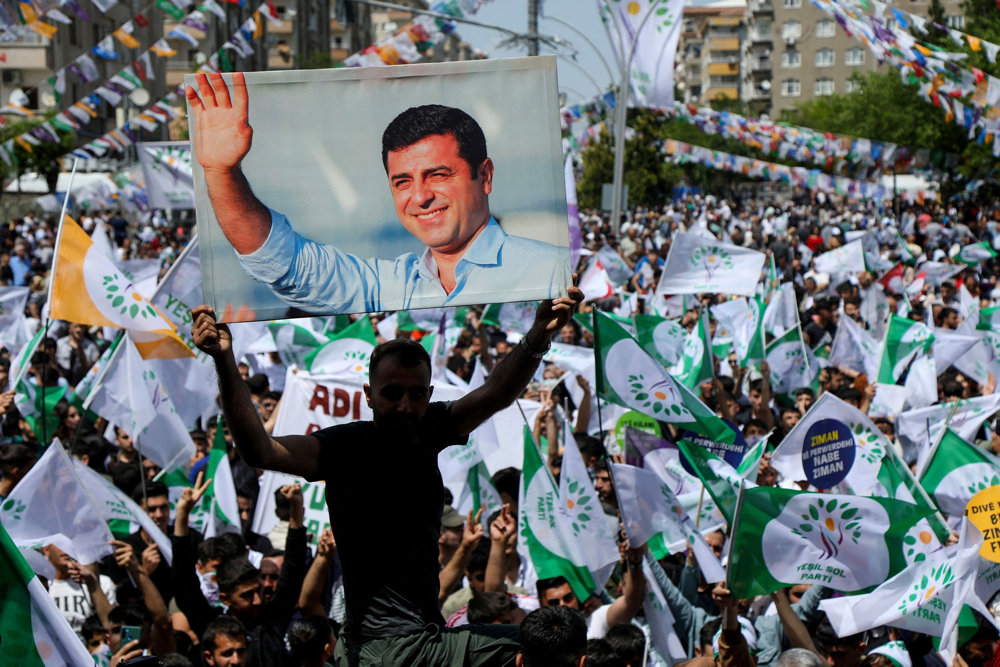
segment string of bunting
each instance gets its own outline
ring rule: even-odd
[[[126,122],[120,127],[70,152],[74,156],[84,158],[102,157],[110,150],[121,152],[136,140],[134,125],[149,131],[156,130],[160,123],[168,122],[180,113],[172,105],[184,103],[184,84],[181,84],[153,106],[170,108],[168,116],[152,114],[153,119],[143,119],[141,115]],[[198,68],[197,73],[232,71],[232,66],[227,52],[231,50],[241,57],[249,57],[255,53],[251,42],[263,35],[263,17],[268,17],[275,25],[281,25],[280,21],[271,15],[272,4],[264,2],[258,8],[233,34],[222,46],[208,57],[205,63]]]
[[[761,119],[748,118],[739,114],[676,102],[673,109],[664,113],[677,120],[691,124],[706,134],[736,139],[750,147],[774,156],[818,165],[825,170],[834,173],[853,172],[860,168],[867,170],[866,177],[890,165],[899,173],[918,170],[951,169],[959,165],[959,154],[912,147]],[[606,92],[587,101],[562,107],[560,111],[563,131],[568,131],[577,120],[593,124],[567,138],[573,149],[583,148],[599,135],[603,125],[601,119],[614,109],[614,92]],[[595,123],[601,126],[591,129]]]
[[[455,23],[441,18],[424,14],[420,14],[394,34],[349,56],[341,64],[348,67],[378,66],[415,63],[421,60],[426,51],[441,41],[455,29]],[[430,10],[442,14],[457,18],[462,18],[476,13],[481,6],[492,0],[437,0],[431,3]]]
[[[892,190],[874,182],[853,179],[827,174],[819,170],[788,166],[706,148],[671,139],[664,141],[662,149],[667,158],[678,164],[696,163],[706,167],[743,175],[747,177],[786,183],[859,199],[887,199],[892,197]],[[933,193],[926,193],[927,197],[933,197]],[[923,197],[924,193],[920,193],[915,196]]]
[[[993,141],[1000,128],[1000,80],[975,67],[968,66],[963,63],[968,54],[950,52],[936,45],[920,42],[906,30],[911,25],[900,23],[898,28],[883,17],[861,13],[853,6],[847,6],[832,0],[812,0],[813,4],[836,20],[849,36],[855,37],[870,49],[880,63],[887,62],[898,68],[903,83],[919,85],[919,96],[944,111],[946,122],[954,122],[961,127],[967,128],[969,137],[981,144],[992,143],[993,154],[1000,157],[1000,142]],[[880,13],[887,7],[877,0],[870,0]],[[902,14],[893,14],[896,23]],[[953,40],[965,34],[960,32]]]
[[[69,153],[80,158],[89,159],[103,156],[109,151],[121,152],[128,146],[135,142],[139,128],[154,132],[162,123],[166,123],[180,115],[174,105],[182,104],[184,96],[183,83],[174,90],[147,108],[143,113]],[[251,42],[263,34],[263,16],[280,25],[279,21],[270,14],[270,3],[264,2],[236,31],[198,70],[198,72],[220,72],[228,61],[227,51],[233,51],[243,58],[254,54]],[[10,164],[14,161],[13,144],[24,134],[0,144],[0,158]],[[63,112],[48,122],[63,130],[75,129],[59,125],[66,120]],[[42,140],[50,142],[59,141],[54,131]],[[96,118],[96,111],[88,106],[90,110]],[[39,135],[35,134],[32,138],[39,141]],[[91,104],[96,102],[91,99],[87,99]]]

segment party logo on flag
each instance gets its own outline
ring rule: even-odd
[[[22,519],[24,511],[27,507],[20,499],[9,499],[3,504],[2,508],[5,513],[5,519],[12,521],[18,521]]]
[[[594,497],[581,482],[575,480],[570,482],[567,488],[569,492],[569,497],[561,499],[562,509],[569,521],[574,537],[578,537],[584,532],[598,510],[591,506]]]
[[[935,593],[951,585],[955,580],[953,571],[949,563],[941,563],[922,576],[919,581],[914,583],[909,593],[897,606],[899,612],[906,615],[914,615],[930,601],[934,599]],[[932,614],[940,618],[937,611],[929,611],[919,615]]]
[[[926,520],[914,525],[903,537],[904,556],[908,564],[926,560],[928,556],[942,548],[941,542],[936,537],[928,522]]]
[[[890,523],[889,515],[879,503],[859,497],[850,502],[843,500],[843,496],[826,498],[819,494],[803,494],[790,497],[779,515],[765,525],[761,541],[763,545],[780,545],[789,543],[789,532],[803,542],[795,550],[800,556],[789,560],[787,549],[767,548],[763,550],[764,561],[772,575],[779,581],[788,582],[803,578],[827,584],[837,580],[837,590],[852,591],[881,583],[888,576],[890,560],[883,533]],[[864,564],[864,567],[827,567],[826,562]],[[862,530],[861,506],[865,506],[863,514],[869,530]],[[804,577],[803,571],[816,574]]]
[[[689,261],[692,267],[701,269],[705,271],[708,280],[711,281],[715,272],[719,270],[728,270],[733,268],[733,260],[729,253],[724,249],[718,246],[704,246],[696,248],[692,254]]]

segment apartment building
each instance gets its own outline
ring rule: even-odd
[[[857,84],[851,77],[856,73],[865,74],[879,67],[870,51],[858,40],[850,36],[830,17],[807,0],[749,0],[747,11],[747,37],[743,51],[742,95],[751,110],[779,118],[804,102],[827,95],[851,92]],[[960,30],[965,26],[961,0],[942,0],[948,25]],[[913,14],[926,16],[929,5],[927,1],[900,0],[892,6]]]
[[[681,37],[679,43],[675,67],[675,79],[679,94],[678,99],[690,104],[705,104],[719,98],[740,99],[741,46],[746,38],[746,0],[695,0],[685,6]]]

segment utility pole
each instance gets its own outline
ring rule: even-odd
[[[540,0],[528,0],[528,31],[529,35],[528,46],[528,56],[539,56],[538,23],[538,13]]]

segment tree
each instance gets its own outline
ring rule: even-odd
[[[50,192],[55,192],[58,176],[62,169],[59,158],[75,148],[76,136],[74,132],[59,130],[50,124],[49,127],[56,131],[59,142],[43,142],[28,149],[16,141],[13,145],[13,153],[14,165],[9,165],[5,162],[0,161],[0,174],[5,179],[15,179],[27,173],[36,172],[44,177]],[[50,119],[56,112],[52,112],[45,117],[26,118],[13,122],[9,122],[0,129],[0,144],[20,135]]]

